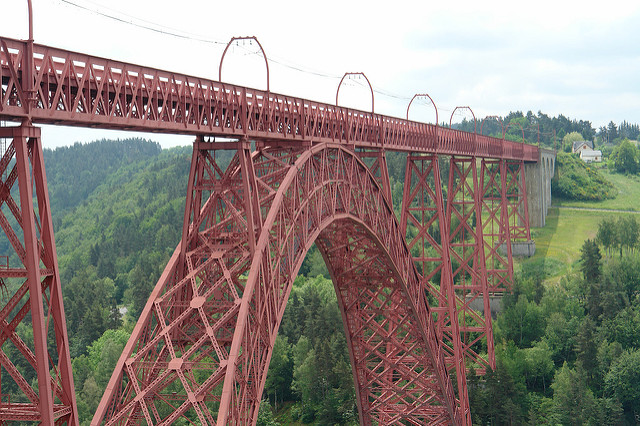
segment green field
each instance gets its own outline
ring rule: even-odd
[[[595,238],[599,223],[606,217],[640,213],[640,177],[609,173],[607,169],[600,170],[618,189],[618,195],[615,199],[598,202],[584,202],[553,199],[552,203],[554,207],[549,209],[545,228],[532,228],[532,238],[536,243],[536,252],[533,258],[516,261],[515,269],[519,269],[526,265],[544,268],[549,281],[556,281],[565,274],[575,271],[581,254],[580,250],[585,240]],[[609,211],[603,211],[598,209],[604,209]],[[628,213],[635,211],[639,213]]]

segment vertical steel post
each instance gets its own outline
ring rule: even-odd
[[[489,292],[501,292],[508,291],[512,288],[513,278],[513,266],[511,254],[511,247],[508,228],[508,206],[506,200],[506,169],[504,165],[504,160],[483,159],[480,174],[482,229],[483,230],[485,262],[487,266],[487,273]]]
[[[439,219],[439,227],[441,235],[442,252],[441,289],[445,288],[448,304],[448,311],[452,337],[451,335],[454,352],[454,359],[456,375],[458,387],[458,400],[460,413],[466,424],[471,425],[471,419],[469,407],[468,392],[466,378],[466,369],[464,356],[464,352],[462,346],[457,303],[453,282],[449,242],[449,231],[445,217],[444,205],[440,172],[437,155],[432,157],[436,203]]]
[[[478,178],[477,167],[477,160],[473,157],[472,164],[472,174],[474,193],[474,206],[476,222],[475,226],[478,255],[474,260],[475,264],[474,269],[479,271],[484,313],[484,317],[488,360],[490,368],[495,371],[496,367],[495,348],[494,337],[492,327],[492,321],[488,277],[484,246],[483,224],[482,217],[482,189]]]
[[[500,158],[499,162],[501,186],[501,204],[500,227],[500,235],[506,246],[507,260],[507,273],[509,286],[509,290],[513,288],[513,260],[511,240],[511,235],[509,223],[509,207],[507,197],[507,167],[506,160]]]
[[[25,258],[24,265],[27,271],[27,279],[29,291],[29,297],[32,320],[35,356],[37,368],[39,403],[39,410],[43,424],[53,424],[54,420],[53,411],[53,400],[49,372],[49,362],[47,352],[47,344],[45,324],[45,314],[42,303],[42,296],[39,248],[34,220],[35,214],[33,204],[33,182],[31,181],[27,143],[25,134],[14,138],[16,153],[16,162],[18,173],[18,180],[24,237]]]
[[[44,164],[39,130],[26,123],[19,127],[0,127],[0,138],[11,138],[12,142],[0,161],[3,181],[0,196],[0,205],[6,205],[16,221],[16,225],[10,225],[5,215],[0,211],[2,228],[21,262],[23,268],[9,268],[8,262],[0,270],[0,278],[25,278],[24,282],[0,312],[0,322],[2,329],[2,343],[11,341],[34,369],[37,376],[37,391],[33,390],[22,374],[6,356],[4,351],[0,351],[0,362],[31,403],[3,403],[3,420],[39,421],[43,424],[66,423],[70,425],[78,425],[78,419],[59,274]],[[16,333],[16,326],[24,320],[30,310],[34,353]],[[48,330],[54,331],[56,355],[50,354],[47,343]],[[19,209],[11,194],[11,188],[18,181]],[[58,359],[58,365],[50,365],[50,359]]]
[[[458,305],[454,287],[450,254],[449,231],[446,219],[438,159],[436,155],[423,156],[409,155],[407,161],[403,199],[401,213],[401,232],[409,238],[408,244],[414,259],[422,274],[422,283],[425,289],[437,298],[439,306],[431,310],[437,313],[436,328],[440,344],[447,348],[446,342],[452,346],[446,349],[450,352],[448,370],[455,369],[458,385],[458,412],[466,424],[471,424],[465,366],[458,314]],[[440,274],[439,288],[431,282]],[[439,241],[435,233],[439,233]]]
[[[495,359],[485,260],[484,254],[480,196],[477,176],[476,157],[458,157],[452,156],[450,160],[446,213],[450,246],[450,258],[456,263],[452,270],[456,295],[460,297],[459,303],[463,318],[460,325],[465,357],[476,365],[476,372],[483,374],[487,367],[495,368]],[[483,356],[471,347],[482,339],[486,339],[487,347],[487,357]],[[470,305],[475,301],[481,301],[485,314],[481,317]],[[471,332],[475,338],[470,340]]]
[[[56,341],[58,361],[57,367],[60,371],[60,385],[62,393],[58,395],[63,406],[70,408],[70,413],[62,418],[67,420],[67,425],[78,425],[78,417],[72,368],[69,349],[69,344],[63,303],[62,292],[54,235],[43,155],[41,137],[30,138],[32,157],[32,168],[41,226],[40,235],[43,251],[42,255],[44,266],[52,271],[52,274],[44,279],[49,281],[48,285],[49,291],[49,303]]]

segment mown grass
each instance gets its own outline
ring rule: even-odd
[[[578,263],[581,255],[580,250],[585,240],[596,238],[599,223],[605,218],[628,214],[640,214],[640,176],[612,173],[602,165],[593,165],[617,188],[618,194],[616,198],[602,201],[578,201],[561,199],[554,197],[552,201],[553,207],[549,209],[545,228],[532,228],[532,237],[536,243],[536,253],[531,259],[518,259],[515,266],[517,270],[532,268],[543,268],[548,279],[554,281],[569,273],[578,271]],[[586,209],[603,209],[612,211],[595,211]]]
[[[596,238],[599,222],[608,217],[635,213],[593,211],[576,209],[551,207],[548,214],[545,228],[532,228],[532,237],[536,244],[536,253],[531,259],[518,259],[516,267],[519,271],[525,268],[543,268],[548,279],[554,281],[567,274],[578,270],[578,264],[581,254],[580,250],[585,240]]]

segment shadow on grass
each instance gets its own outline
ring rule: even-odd
[[[543,279],[553,276],[560,272],[565,265],[558,259],[547,257],[552,237],[557,231],[560,213],[558,207],[551,207],[548,211],[545,227],[534,229],[536,248],[535,254],[531,258],[523,260],[521,264],[523,276],[534,275],[539,275]]]

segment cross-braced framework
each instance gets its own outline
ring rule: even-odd
[[[382,189],[390,204],[392,204],[392,197],[389,176],[385,153],[384,149],[379,149],[377,150],[363,150],[357,151],[358,156],[365,162],[371,174],[375,177],[376,181]]]
[[[183,416],[203,424],[255,424],[273,345],[294,279],[310,246],[316,241],[331,271],[345,325],[362,424],[461,424],[468,418],[468,410],[457,407],[453,387],[444,361],[447,354],[437,335],[426,293],[391,207],[379,185],[355,153],[337,145],[321,144],[308,149],[262,148],[252,153],[245,141],[226,145],[237,150],[227,168],[216,160],[214,148],[222,146],[200,140],[195,143],[188,194],[183,238],[158,282],[119,361],[92,424],[170,424]]]
[[[513,284],[512,240],[530,239],[523,161],[537,162],[540,154],[535,146],[234,85],[34,44],[31,35],[27,42],[0,37],[0,119],[26,124],[0,133],[11,140],[1,161],[0,223],[13,251],[0,259],[0,295],[6,295],[0,314],[2,325],[0,363],[6,373],[0,391],[0,421],[11,419],[77,424],[70,363],[39,133],[32,122],[197,135],[190,175],[182,239],[153,292],[113,375],[93,424],[170,423],[181,417],[203,424],[254,424],[272,347],[291,284],[309,246],[316,240],[331,272],[344,316],[362,424],[470,423],[464,361],[473,361],[480,372],[493,361],[487,293],[508,291]],[[418,154],[409,156],[401,226],[396,225],[384,150]],[[437,155],[451,157],[446,214]],[[34,342],[22,341],[15,330],[31,310]],[[219,148],[236,152],[228,167],[215,158]],[[470,309],[470,303],[483,297],[484,319]],[[9,402],[3,394],[11,385],[24,394]],[[448,376],[455,370],[459,395],[457,402]],[[478,187],[475,162],[455,157],[482,158]],[[242,142],[205,142],[203,138],[217,136]],[[486,336],[488,361],[477,349]],[[55,336],[55,349],[47,351],[46,335]],[[17,180],[20,197],[19,207],[11,192]],[[22,356],[27,372],[14,366]],[[409,237],[413,260],[403,239]]]
[[[458,314],[460,307],[465,303],[456,295],[453,285],[452,269],[447,226],[445,216],[438,156],[434,155],[408,155],[407,160],[401,218],[401,228],[408,242],[411,253],[421,275],[421,282],[424,289],[436,306],[433,310],[436,315],[437,334],[447,352],[446,360],[448,369],[456,375],[458,388],[458,401],[464,424],[470,424],[470,419],[466,381],[466,369],[461,340]]]
[[[59,275],[39,129],[26,125],[18,127],[0,127],[0,139],[8,142],[3,148],[0,161],[0,226],[10,242],[11,252],[4,256],[0,268],[1,306],[0,363],[2,367],[0,399],[0,424],[9,421],[35,421],[50,425],[57,424],[77,425],[78,421]],[[30,321],[33,334],[33,341],[18,334],[18,327]],[[47,346],[47,335],[55,338],[53,344]],[[17,353],[25,362],[15,365]],[[18,396],[11,399],[9,393]]]
[[[513,285],[513,264],[508,215],[508,210],[506,194],[506,172],[505,161],[498,159],[494,160],[488,159],[482,159],[480,176],[482,229],[484,240],[485,261],[487,270],[488,287],[489,293],[499,293],[511,290]]]
[[[528,206],[526,194],[526,185],[523,161],[506,160],[505,164],[506,180],[506,197],[508,208],[508,218],[510,237],[511,241],[527,241],[531,240],[528,213]]]
[[[481,209],[480,195],[476,157],[450,157],[446,213],[452,265],[452,276],[454,289],[463,302],[458,308],[460,312],[459,321],[464,354],[468,361],[474,362],[477,373],[483,374],[487,367],[495,370],[495,355],[492,329],[490,303],[483,244],[482,221],[479,213]],[[478,307],[482,305],[483,313],[477,312],[472,306]],[[482,347],[483,342],[487,347]]]

